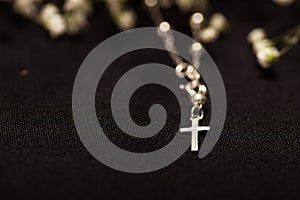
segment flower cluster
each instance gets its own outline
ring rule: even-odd
[[[197,69],[201,66],[202,45],[201,42],[214,42],[220,35],[220,34],[228,30],[229,24],[226,18],[220,13],[216,13],[212,15],[208,15],[210,6],[208,6],[209,1],[203,0],[204,1],[190,0],[144,0],[146,6],[153,21],[158,28],[158,35],[160,36],[167,51],[172,52],[177,52],[173,35],[170,31],[171,27],[170,23],[164,19],[164,16],[162,10],[169,7],[174,4],[178,6],[180,10],[191,13],[189,23],[192,34],[195,41],[190,48],[190,52],[192,56],[192,64],[188,63],[175,53],[176,54],[168,54],[176,66],[175,70],[178,77],[187,79],[189,82],[184,85],[180,85],[180,88],[187,91],[193,104],[197,106],[205,104],[206,100],[207,90],[206,86],[200,82],[200,74]]]
[[[199,32],[197,37],[199,38],[201,42],[208,43],[215,42],[219,38],[221,34],[226,32],[229,28],[229,22],[223,14],[219,13],[215,13],[209,16],[202,14],[201,13],[209,13],[209,8],[212,6],[209,6],[209,1],[207,0],[197,1],[199,0],[145,0],[146,5],[150,7],[154,6],[158,3],[160,7],[164,8],[168,8],[175,4],[179,7],[180,10],[186,13],[189,12],[194,12],[194,10],[202,10],[200,13],[195,13],[191,20],[191,26],[196,26],[202,30]]]
[[[247,37],[249,43],[252,45],[254,53],[256,54],[257,60],[261,67],[265,69],[269,68],[280,59],[280,53],[279,51],[275,46],[274,42],[266,37],[266,35],[267,35],[265,30],[260,28],[256,28],[249,33]]]
[[[91,1],[87,0],[65,0],[63,7],[64,8],[60,8],[52,3],[44,3],[44,0],[14,0],[13,4],[15,11],[24,16],[32,19],[36,21],[42,25],[49,32],[52,37],[56,37],[60,36],[64,34],[74,34],[79,32],[87,23],[87,17],[91,14],[92,10],[92,5]]]
[[[78,34],[87,23],[88,18],[91,14],[93,11],[92,4],[90,1],[86,0],[66,0],[64,5],[63,8],[65,14],[64,15],[66,21],[67,27],[67,32],[71,34]]]
[[[56,5],[52,3],[45,3],[44,0],[14,0],[13,5],[16,12],[28,18],[32,19],[40,24],[50,33],[51,37],[55,38],[60,36],[64,34],[75,34],[79,33],[88,22],[88,18],[93,11],[92,0],[65,0],[61,9]],[[105,2],[114,20],[120,29],[124,30],[129,29],[134,27],[136,19],[135,14],[130,8],[126,7],[126,0],[103,0],[100,2]]]
[[[39,21],[43,26],[43,27],[47,29],[52,37],[56,37],[62,35],[66,30],[66,23],[62,15],[59,10],[54,4],[50,3],[48,4],[46,4],[42,9],[39,14]]]
[[[136,18],[135,13],[131,9],[126,6],[126,0],[105,0],[111,15],[112,16],[114,21],[118,26],[121,30],[126,30],[134,27],[136,23]]]
[[[44,0],[15,0],[13,3],[14,10],[21,15],[25,17],[32,18],[34,18],[38,12],[38,7],[42,2]]]
[[[198,71],[191,65],[187,63],[183,62],[179,64],[175,67],[176,75],[180,78],[185,78],[189,80],[189,81],[190,82],[185,85],[180,85],[180,88],[186,90],[190,96],[191,100],[194,105],[204,104],[206,101],[207,89],[205,85],[200,83],[200,75]]]
[[[204,26],[200,32],[199,37],[202,42],[209,43],[214,42],[219,38],[222,33],[226,32],[229,28],[229,23],[223,14],[219,13],[214,13],[209,19],[207,24],[205,27]]]

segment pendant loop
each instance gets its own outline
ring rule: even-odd
[[[202,108],[202,104],[198,104],[200,105],[196,105],[192,107],[191,112],[191,119],[195,119],[196,118],[200,120],[202,120],[204,116],[204,112]],[[197,110],[201,113],[199,114],[201,115],[195,114],[195,112]]]

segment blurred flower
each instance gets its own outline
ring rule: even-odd
[[[39,20],[44,27],[49,31],[51,36],[53,37],[57,37],[65,33],[66,31],[66,23],[63,17],[60,13],[58,8],[53,4],[51,3],[47,3],[42,9],[39,15]]]
[[[283,6],[287,6],[293,3],[295,1],[293,0],[272,0],[277,4]]]
[[[274,42],[270,39],[267,38],[267,34],[265,30],[261,28],[256,28],[251,31],[247,36],[248,43],[249,42],[252,46],[254,54],[255,53],[257,60],[259,64],[262,68],[266,69],[270,68],[272,64],[273,64],[279,60],[280,54],[279,50],[276,48]]]
[[[254,43],[262,40],[266,38],[266,31],[264,29],[260,28],[256,28],[254,29],[247,35],[247,39],[250,44],[254,44]]]
[[[127,11],[122,11],[122,12],[118,18],[118,25],[122,30],[126,30],[134,27],[135,23],[135,16],[134,12],[130,10],[125,10]]]
[[[265,69],[271,68],[270,67],[270,66],[278,61],[280,56],[280,53],[277,48],[273,47],[267,47],[258,51],[257,56],[258,63]]]
[[[191,10],[193,6],[193,4],[191,0],[175,0],[175,1],[178,6],[182,11],[187,12]]]
[[[84,14],[89,15],[92,11],[92,5],[90,1],[86,0],[66,0],[63,8],[64,8],[65,11],[70,12],[82,12]]]
[[[93,10],[91,1],[83,0],[66,0],[64,5],[63,8],[65,12],[65,18],[67,25],[67,32],[70,34],[75,34],[79,33],[88,22],[88,16],[92,13],[92,9]]]
[[[26,17],[30,17],[30,18],[34,16],[37,12],[37,5],[43,0],[17,0],[13,1],[13,4],[15,11],[22,15]]]
[[[273,47],[274,45],[274,43],[269,39],[262,39],[264,40],[259,40],[253,43],[253,51],[256,52],[257,52],[265,48],[269,47]]]
[[[173,0],[159,0],[159,3],[161,7],[165,9],[171,7],[173,3]]]
[[[199,36],[200,40],[204,42],[209,43],[216,41],[219,36],[219,32],[214,28],[210,26],[205,28],[200,31]]]
[[[72,13],[66,14],[65,18],[66,20],[68,33],[71,34],[76,34],[80,32],[87,23],[87,16],[83,14],[80,12],[76,12]]]
[[[224,32],[229,29],[229,23],[223,14],[219,13],[216,13],[212,15],[210,19],[210,25],[214,28],[220,32]]]
[[[125,4],[125,1],[127,0],[105,0],[109,9],[110,13],[112,16],[115,22],[121,30],[126,30],[134,27],[135,26],[136,18],[135,14],[130,8],[129,10]]]

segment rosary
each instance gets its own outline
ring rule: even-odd
[[[166,49],[170,52],[177,52],[174,42],[174,38],[171,31],[171,25],[164,18],[161,10],[171,7],[175,3],[182,12],[192,12],[189,24],[193,38],[196,42],[192,44],[190,50],[192,57],[192,64],[185,62],[178,54],[168,53],[176,67],[175,68],[176,75],[180,78],[186,78],[189,82],[184,85],[180,85],[180,88],[186,91],[190,98],[193,105],[190,118],[192,123],[191,128],[181,128],[180,132],[192,132],[191,147],[191,151],[198,151],[198,131],[205,131],[209,130],[209,126],[199,126],[200,121],[204,118],[204,112],[203,107],[207,99],[207,89],[205,85],[200,82],[201,75],[198,71],[201,64],[202,43],[207,43],[214,42],[221,34],[226,32],[229,28],[229,24],[226,18],[220,13],[212,13],[210,10],[209,0],[144,0],[145,5],[150,14],[152,20],[158,28],[158,34],[162,41]],[[134,27],[136,19],[136,17],[132,9],[126,6],[126,0],[65,0],[61,9],[56,5],[43,0],[0,0],[3,1],[11,2],[15,11],[21,15],[30,19],[43,26],[50,34],[52,38],[60,37],[65,34],[78,34],[85,27],[88,22],[88,18],[93,12],[93,3],[98,2],[106,4],[112,18],[121,30],[126,30]],[[300,36],[300,25],[298,25],[277,37],[269,40],[265,30],[260,28],[254,30],[249,33],[247,39],[252,46],[258,62],[261,67],[265,69],[269,68],[275,63],[294,46],[299,42]],[[287,6],[293,3],[293,0],[272,0],[276,3],[283,6]]]
[[[209,27],[206,29],[216,33],[217,34],[212,34],[214,38],[210,37],[206,37],[205,32],[200,32],[201,26],[204,20],[203,14],[199,12],[195,12],[191,15],[190,22],[190,28],[193,35],[193,40],[198,41],[191,45],[192,65],[188,63],[184,62],[182,58],[176,54],[169,53],[170,57],[176,66],[175,70],[176,74],[179,78],[185,78],[190,81],[185,85],[180,85],[180,88],[185,90],[190,97],[192,104],[194,105],[191,110],[191,115],[190,119],[193,125],[189,128],[181,128],[179,132],[191,132],[191,151],[198,151],[199,147],[198,142],[198,131],[207,131],[211,128],[208,126],[199,126],[199,122],[204,118],[204,114],[203,107],[206,101],[207,89],[205,85],[200,82],[200,74],[197,69],[200,67],[200,62],[202,46],[200,42],[202,38],[205,41],[210,41],[217,38],[218,34],[224,31],[228,28],[228,23],[224,16],[218,13],[213,15],[210,20]],[[162,15],[160,6],[158,0],[145,0],[145,3],[150,13],[152,19],[158,27],[158,34],[161,38],[166,49],[170,52],[177,52],[176,48],[174,44],[174,38],[170,30],[170,24],[164,20]]]

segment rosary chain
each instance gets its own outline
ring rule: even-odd
[[[176,74],[179,78],[185,78],[190,81],[185,85],[180,85],[180,88],[185,90],[189,95],[191,100],[194,105],[192,112],[192,116],[197,116],[193,114],[197,107],[201,115],[196,115],[202,119],[204,115],[202,108],[206,101],[207,89],[205,85],[200,83],[201,74],[197,71],[200,66],[200,60],[202,51],[202,46],[199,42],[195,42],[191,47],[191,52],[193,60],[193,65],[183,61],[183,59],[176,53],[178,52],[174,44],[175,43],[173,35],[170,29],[170,24],[164,20],[161,10],[160,6],[157,0],[145,0],[145,3],[149,11],[151,17],[154,22],[158,28],[158,34],[161,38],[166,49],[170,52],[175,52],[173,53],[168,53],[173,62],[176,66],[175,70]],[[190,22],[190,26],[194,41],[199,41],[200,25],[203,20],[203,15],[199,12],[195,12],[191,17]]]

